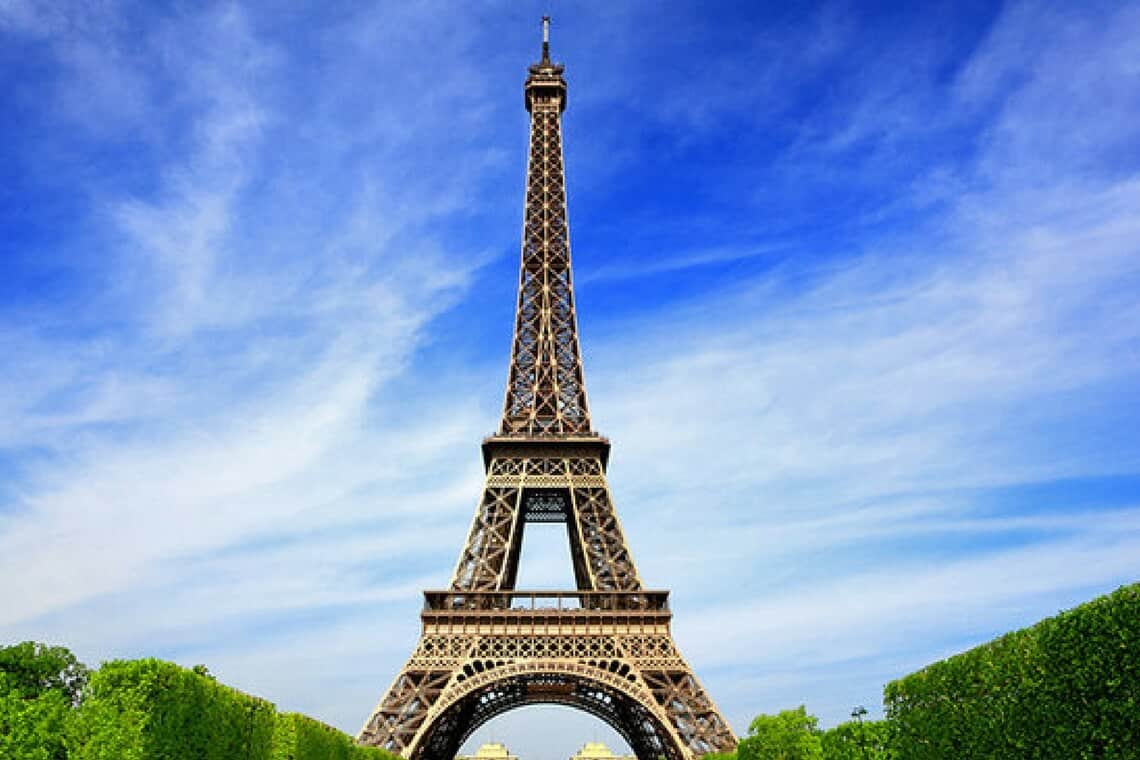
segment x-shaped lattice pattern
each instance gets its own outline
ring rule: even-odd
[[[590,425],[577,330],[572,282],[560,119],[562,102],[557,94],[532,98],[531,113],[532,119],[522,246],[522,257],[515,329],[501,431],[505,435],[552,436],[589,433]]]
[[[496,487],[488,485],[485,489],[476,515],[471,527],[466,545],[460,556],[452,583],[453,588],[463,590],[496,590],[501,588],[519,512],[522,488]]]
[[[596,488],[575,488],[572,492],[579,539],[586,558],[594,590],[636,590],[642,587],[606,487]]]
[[[641,589],[641,583],[607,488],[602,462],[595,456],[545,456],[527,457],[506,456],[493,458],[488,467],[485,489],[452,579],[452,589],[459,591],[510,590],[516,576],[526,515],[521,514],[524,488],[566,488],[568,538],[579,588],[583,590],[620,591]]]
[[[730,729],[691,671],[687,667],[669,671],[643,671],[641,675],[657,702],[667,713],[675,729],[692,752],[697,755],[721,751],[736,744]]]
[[[359,739],[362,743],[377,746],[398,747],[402,748],[410,746],[429,712],[453,676],[453,669],[424,671],[405,668],[398,676],[374,712]]]

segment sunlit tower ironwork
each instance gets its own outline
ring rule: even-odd
[[[616,514],[605,474],[611,443],[591,428],[579,345],[572,279],[561,126],[568,98],[563,66],[550,59],[549,17],[543,18],[542,60],[530,66],[523,93],[531,122],[518,298],[504,409],[498,432],[482,442],[486,484],[448,590],[425,592],[422,635],[411,656],[364,725],[358,741],[392,750],[411,760],[450,760],[471,733],[492,717],[521,706],[540,703],[569,705],[600,717],[621,734],[640,759],[691,760],[706,753],[733,749],[736,738],[676,647],[671,634],[667,591],[644,589]],[[526,525],[537,522],[565,523],[577,589],[561,591],[516,590],[519,557]]]

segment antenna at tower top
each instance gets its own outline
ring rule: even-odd
[[[547,64],[550,61],[549,52],[549,40],[550,16],[542,16],[543,36],[542,61]]]

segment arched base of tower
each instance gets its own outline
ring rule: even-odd
[[[538,704],[557,704],[581,710],[602,719],[620,734],[640,760],[684,760],[685,754],[673,733],[650,709],[625,689],[576,673],[551,672],[538,664],[511,675],[500,677],[492,671],[476,686],[457,698],[426,728],[419,745],[412,755],[412,760],[451,760],[472,733],[492,718],[515,709]]]
[[[359,742],[397,752],[409,760],[450,760],[470,733],[495,715],[529,704],[562,704],[594,714],[614,727],[642,760],[692,760],[710,752],[727,751],[735,747],[735,737],[674,645],[669,629],[667,592],[508,592],[426,592],[423,636],[409,660],[362,729]]]

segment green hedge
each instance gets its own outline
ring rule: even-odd
[[[396,756],[379,749],[358,747],[351,737],[314,719],[294,713],[277,713],[274,705],[218,683],[212,677],[165,662],[153,659],[108,662],[92,677],[76,715],[70,738],[70,760],[285,760],[394,760]]]
[[[1140,584],[1132,585],[984,645],[932,665],[886,686],[884,693],[887,717],[897,729],[894,741],[900,757],[917,760],[932,758],[1029,758],[1071,760],[1078,758],[1136,758],[1140,740]]]
[[[278,715],[273,744],[272,760],[390,760],[397,757],[379,749],[356,745],[351,737],[325,724],[306,716],[294,713],[283,713]]]
[[[92,676],[77,715],[70,758],[78,760],[269,760],[276,712],[272,704],[223,685],[208,677],[160,660],[110,661]]]

